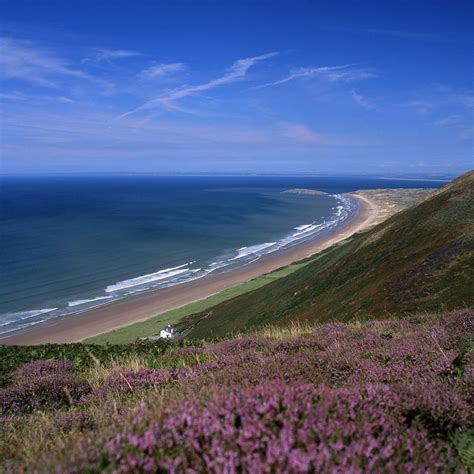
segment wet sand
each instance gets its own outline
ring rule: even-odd
[[[15,332],[0,339],[0,344],[15,344],[22,345],[52,343],[66,343],[77,342],[96,335],[145,320],[156,315],[208,297],[228,288],[283,267],[317,253],[363,229],[370,227],[377,217],[380,209],[373,202],[362,196],[350,194],[360,205],[351,219],[327,236],[303,243],[292,248],[271,254],[243,267],[223,273],[208,276],[172,287],[158,290],[131,297],[80,313],[57,318],[40,325]]]

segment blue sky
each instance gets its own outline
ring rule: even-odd
[[[346,174],[409,174],[460,173],[472,168],[474,131],[473,48],[474,4],[470,1],[287,1],[103,1],[2,0],[0,60],[2,123],[0,173],[154,172],[163,173],[220,172]]]

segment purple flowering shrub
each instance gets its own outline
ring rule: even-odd
[[[474,335],[474,315],[472,311],[459,311],[443,316],[426,316],[398,321],[369,322],[360,327],[341,324],[325,324],[317,327],[311,336],[293,340],[239,339],[207,346],[203,350],[217,357],[214,361],[159,373],[145,371],[124,376],[132,387],[156,386],[150,379],[169,388],[175,380],[177,389],[167,403],[156,402],[151,395],[140,409],[110,429],[85,434],[64,465],[66,471],[161,472],[380,472],[429,472],[464,471],[451,440],[464,439],[474,428],[474,358],[465,341]],[[127,390],[127,382],[116,375],[108,382],[109,390]]]
[[[242,391],[236,389],[214,396],[207,404],[191,401],[156,412],[151,406],[143,408],[126,428],[102,441],[102,449],[97,449],[96,440],[89,438],[76,450],[69,467],[72,472],[110,470],[114,472],[205,472],[211,473],[234,472],[264,473],[269,472],[441,472],[457,466],[452,450],[447,442],[437,439],[430,439],[427,431],[415,423],[407,425],[403,412],[404,397],[384,384],[345,388],[314,387],[308,384],[287,385],[280,382],[271,382]]]
[[[108,377],[100,388],[105,391],[111,392],[118,391],[127,391],[152,386],[156,386],[161,385],[167,382],[171,379],[171,372],[167,370],[157,370],[146,368],[135,371],[117,372]]]
[[[253,337],[249,337],[243,338],[229,340],[219,343],[213,345],[213,352],[217,354],[226,356],[234,354],[240,354],[244,352],[251,352],[254,354],[271,354],[272,350],[272,345],[270,341]]]
[[[36,360],[31,362],[24,364],[16,369],[9,375],[9,379],[13,382],[21,382],[49,375],[60,375],[71,374],[75,371],[75,367],[73,363],[67,361],[57,360]]]
[[[0,415],[13,414],[28,412],[36,410],[47,410],[56,409],[70,404],[77,401],[91,390],[89,383],[82,378],[71,374],[53,374],[27,380],[23,380],[8,387],[0,389]]]
[[[88,403],[96,401],[100,401],[108,397],[121,393],[132,392],[136,390],[161,386],[172,380],[174,371],[166,370],[158,370],[147,368],[143,368],[136,371],[126,371],[114,373],[105,379],[103,383],[81,398],[81,403]]]
[[[116,372],[106,378],[103,383],[81,398],[81,403],[88,403],[96,401],[101,401],[109,396],[121,395],[134,392],[139,390],[169,386],[171,382],[192,379],[208,374],[225,367],[225,363],[216,361],[193,365],[187,368],[171,369],[162,369],[158,370],[149,368],[144,368],[134,371],[123,371]]]
[[[57,414],[55,431],[70,433],[70,442],[52,457],[41,459],[40,472],[46,466],[62,472],[206,472],[214,473],[317,472],[468,472],[474,429],[474,354],[472,350],[474,331],[474,310],[463,310],[444,315],[426,315],[399,320],[374,321],[361,324],[321,324],[310,335],[292,339],[277,340],[249,337],[192,348],[185,348],[163,355],[152,364],[160,369],[145,368],[135,371],[125,370],[111,374],[98,388],[79,387],[76,392],[68,388],[69,396],[80,401],[78,408]],[[68,403],[62,398],[61,383],[36,391],[26,391],[27,381],[20,376],[14,385],[0,391],[0,414],[30,410],[39,407],[58,407]],[[56,378],[63,380],[74,375],[66,371],[30,379],[34,387]]]
[[[11,373],[8,378],[12,383],[5,388],[0,389],[0,415],[23,413],[38,410],[49,410],[67,406],[77,401],[91,390],[87,381],[75,375],[75,366],[71,362],[63,361],[36,360],[22,365]]]

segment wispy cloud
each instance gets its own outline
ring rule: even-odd
[[[415,100],[400,104],[403,107],[412,108],[418,112],[424,114],[437,110],[446,109],[450,109],[446,115],[452,117],[467,112],[471,113],[474,106],[474,94],[472,90],[466,89],[456,89],[450,86],[439,84],[435,84],[419,93]],[[454,109],[454,113],[450,112]]]
[[[264,60],[271,58],[279,54],[278,51],[257,56],[238,60],[234,62],[228,71],[222,76],[202,84],[192,85],[174,89],[159,97],[150,100],[139,107],[120,115],[119,119],[129,115],[140,111],[161,108],[179,110],[175,102],[186,97],[224,85],[235,82],[245,77],[249,69],[257,63]]]
[[[28,101],[29,105],[42,102],[53,102],[67,104],[71,104],[76,103],[76,101],[68,97],[62,95],[58,96],[45,95],[41,94],[26,94],[15,91],[9,93],[0,93],[0,100],[4,101],[21,102]]]
[[[424,33],[409,31],[398,30],[380,29],[367,29],[366,32],[369,33],[386,36],[404,39],[413,40],[413,39],[418,40],[438,41],[443,39],[439,37],[432,34]]]
[[[373,109],[374,105],[368,100],[354,90],[351,90],[351,96],[355,103],[361,107],[367,109]]]
[[[10,93],[0,93],[0,100],[15,101],[23,101],[27,99],[28,97],[24,94],[14,91]]]
[[[171,75],[182,71],[186,69],[186,64],[179,62],[175,63],[165,63],[155,64],[145,69],[138,74],[139,77],[146,80],[151,80]]]
[[[474,108],[474,94],[470,93],[461,93],[457,94],[453,94],[452,100],[467,108]]]
[[[24,41],[7,38],[0,38],[0,49],[2,53],[0,56],[0,70],[3,77],[7,79],[19,79],[42,86],[51,87],[55,87],[57,78],[67,76],[87,80],[93,80],[92,77],[80,70],[75,69],[69,66],[66,61],[43,49],[37,47],[28,41]]]
[[[331,81],[348,83],[370,79],[378,77],[376,73],[372,71],[364,69],[350,69],[350,70],[330,72],[327,76],[327,79]]]
[[[431,112],[435,107],[435,106],[431,101],[425,100],[415,100],[413,101],[412,101],[401,104],[402,107],[407,108],[413,109],[419,113],[425,114]]]
[[[294,124],[286,123],[280,125],[281,135],[285,137],[295,141],[299,143],[310,145],[318,145],[327,144],[328,140],[318,133],[312,130],[311,128],[304,124]]]
[[[373,28],[362,29],[354,28],[328,28],[331,30],[347,33],[368,34],[372,36],[378,36],[397,39],[412,41],[436,42],[443,43],[464,41],[458,33],[442,34],[434,34],[420,31],[398,30],[393,29]]]
[[[308,67],[293,69],[288,76],[282,79],[259,86],[260,87],[266,87],[273,86],[285,83],[296,79],[303,78],[312,78],[323,75],[326,75],[330,73],[351,67],[351,65],[342,65],[340,66],[336,66]]]
[[[141,53],[136,51],[128,50],[114,50],[103,48],[95,48],[90,55],[83,59],[82,62],[90,62],[88,61],[103,62],[101,61],[109,62],[113,60],[134,57],[143,55]]]
[[[64,96],[59,96],[57,97],[52,97],[51,99],[55,100],[61,103],[70,104],[72,104],[76,102],[76,101],[68,97]]]
[[[348,83],[373,78],[378,76],[373,72],[365,69],[358,68],[354,68],[352,64],[345,64],[347,65],[333,66],[309,67],[304,67],[291,70],[289,75],[279,80],[265,84],[258,87],[260,88],[279,85],[298,79],[309,79],[319,77],[323,77],[332,82],[343,82]]]
[[[444,117],[438,120],[436,120],[433,124],[437,126],[448,126],[457,124],[461,121],[461,117],[458,115],[449,115],[451,116]]]

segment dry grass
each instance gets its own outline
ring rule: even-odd
[[[253,336],[258,337],[275,340],[302,337],[311,335],[313,333],[315,326],[314,324],[310,324],[306,322],[292,321],[288,327],[283,327],[271,325],[266,325],[252,333]]]
[[[83,374],[92,386],[100,386],[104,380],[114,373],[121,371],[135,371],[147,366],[146,358],[138,356],[132,355],[130,357],[112,360],[110,363],[104,364],[97,363]]]

